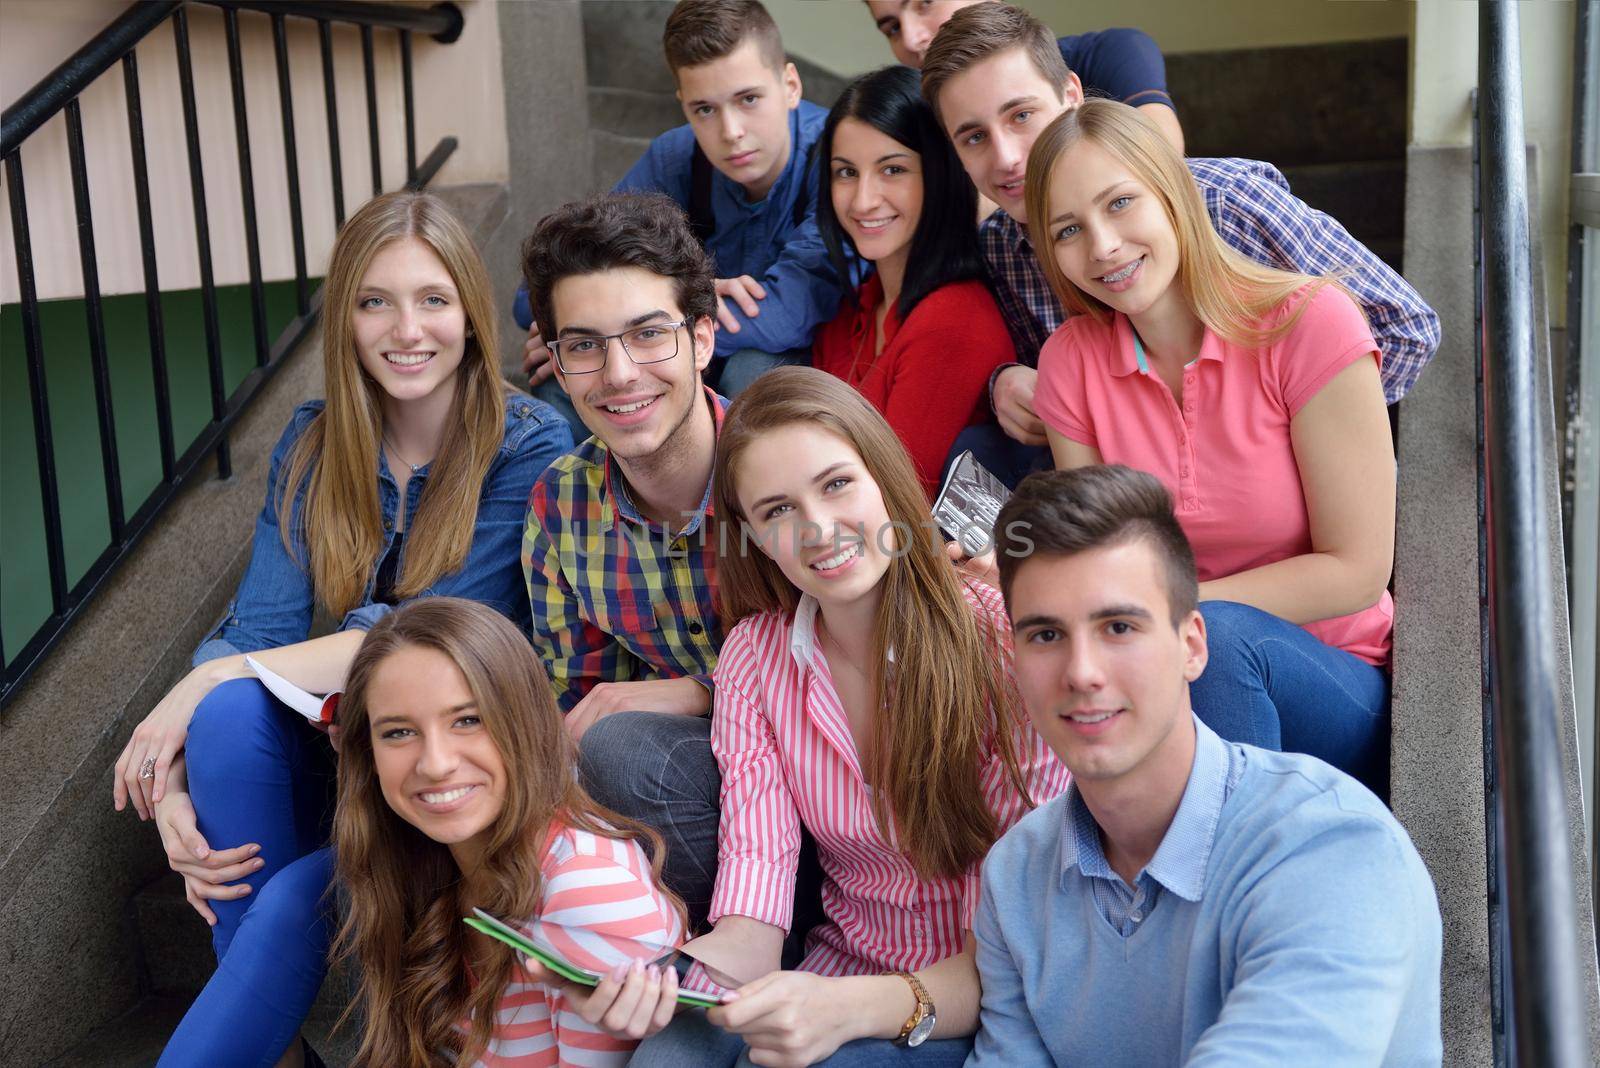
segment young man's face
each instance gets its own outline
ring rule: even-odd
[[[1038,135],[1054,118],[1082,102],[1082,88],[1075,74],[1069,74],[1068,84],[1059,90],[1037,69],[1023,48],[1018,47],[987,57],[946,81],[939,94],[939,114],[965,169],[977,189],[1017,221],[1025,224],[1024,183],[1028,155]]]
[[[700,147],[714,167],[743,187],[750,200],[762,200],[784,170],[791,153],[789,111],[797,107],[802,93],[798,73],[791,62],[776,70],[763,56],[755,40],[746,40],[729,54],[712,62],[676,70],[677,96]]]
[[[924,55],[935,34],[955,12],[984,0],[865,0],[880,33],[886,38],[894,55],[899,62],[915,69],[921,68]]]
[[[706,318],[661,330],[669,333],[672,347],[647,350],[637,343],[635,357],[625,352],[618,337],[605,342],[604,365],[586,373],[566,373],[557,359],[555,374],[585,425],[621,460],[635,460],[652,456],[687,426],[696,404],[704,403],[699,376],[712,357],[714,339],[711,320]],[[553,341],[608,335],[683,319],[673,280],[638,267],[618,267],[596,273],[563,277],[552,287],[551,306],[557,329]],[[651,334],[653,343],[666,340],[662,334]],[[659,355],[670,350],[674,355],[663,359]],[[599,342],[582,344],[589,351]],[[636,359],[658,361],[640,364]]]
[[[1174,756],[1186,753],[1184,725],[1190,713],[1187,684],[1200,676],[1207,659],[1203,619],[1196,610],[1173,626],[1162,562],[1149,542],[1141,539],[1066,556],[1035,555],[1021,564],[1014,577],[1007,603],[1014,627],[1014,665],[1019,689],[1034,727],[1071,772],[1086,787],[1155,774],[1188,774],[1188,767],[1170,768]]]

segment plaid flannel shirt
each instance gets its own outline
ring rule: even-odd
[[[1294,197],[1284,176],[1271,164],[1246,159],[1192,158],[1185,160],[1201,192],[1216,230],[1228,246],[1260,263],[1316,276],[1333,274],[1351,291],[1367,318],[1382,356],[1381,375],[1387,403],[1394,404],[1408,392],[1438,348],[1441,336],[1438,317],[1404,279],[1346,231],[1339,222]],[[980,226],[980,243],[1021,363],[1036,368],[1041,345],[1061,324],[1065,316],[1037,261],[1025,227],[998,209]]]
[[[563,711],[568,711],[599,682],[692,677],[709,688],[723,635],[714,607],[716,549],[709,482],[699,510],[674,531],[643,518],[629,498],[625,481],[600,439],[592,437],[551,464],[537,480],[531,493],[522,546],[522,563],[532,615],[531,637]],[[719,433],[726,402],[706,389]]]

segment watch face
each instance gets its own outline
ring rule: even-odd
[[[935,1015],[930,1011],[918,1022],[907,1037],[907,1046],[912,1047],[920,1046],[931,1034],[935,1026]]]

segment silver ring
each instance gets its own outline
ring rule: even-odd
[[[153,780],[155,776],[156,757],[151,756],[146,758],[140,766],[138,773],[138,779],[145,781]]]

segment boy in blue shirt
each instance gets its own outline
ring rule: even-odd
[[[1056,43],[1069,70],[1080,79],[1084,96],[1117,100],[1138,108],[1155,122],[1180,153],[1184,150],[1183,133],[1167,88],[1164,57],[1157,43],[1145,32],[1129,28],[1115,28],[1060,37]],[[927,48],[940,28],[959,10],[987,0],[864,0],[880,33],[885,37],[898,62],[920,71]]]
[[[985,860],[974,938],[982,985],[980,1031],[966,1068],[1040,1064],[1434,1066],[1441,1064],[1440,999],[1441,924],[1431,879],[1406,834],[1380,801],[1356,781],[1314,758],[1224,742],[1191,714],[1187,687],[1206,667],[1206,639],[1193,558],[1165,491],[1153,476],[1121,466],[1035,474],[1023,481],[996,521],[1000,580],[1014,628],[1016,678],[1030,721],[1074,776],[1068,792],[1020,820]]]
[[[662,44],[688,122],[657,137],[642,157],[618,183],[615,192],[662,192],[682,206],[716,266],[717,326],[715,361],[705,379],[727,397],[735,395],[753,378],[774,366],[809,362],[812,333],[837,313],[842,291],[814,222],[817,176],[809,157],[826,118],[826,110],[801,98],[800,76],[786,57],[776,24],[758,0],[681,0],[667,19]],[[524,289],[517,295],[516,320],[531,331],[523,362],[538,395],[565,408],[565,396],[550,382],[549,352],[533,328]]]

